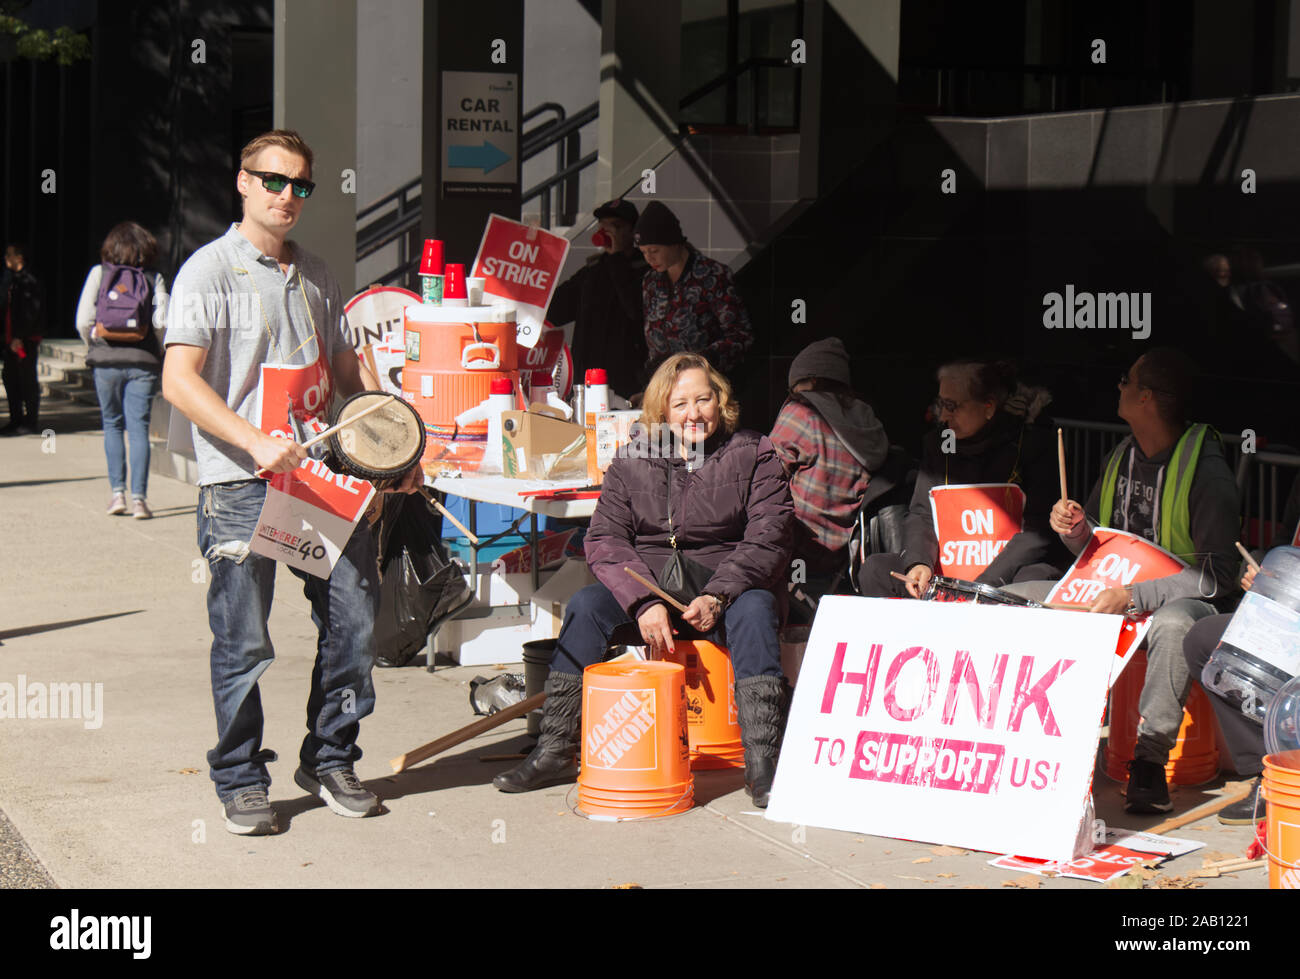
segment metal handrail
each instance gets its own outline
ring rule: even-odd
[[[796,67],[788,59],[752,56],[679,99],[678,108],[682,110],[728,82],[758,67]]]

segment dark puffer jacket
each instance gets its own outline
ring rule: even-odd
[[[782,603],[793,538],[793,506],[784,470],[768,437],[744,429],[729,437],[716,435],[705,442],[705,461],[692,472],[680,456],[650,458],[643,441],[622,449],[607,472],[585,542],[586,558],[595,577],[608,588],[632,618],[657,598],[623,570],[625,566],[654,581],[669,560],[668,479],[671,468],[673,524],[678,547],[688,557],[715,572],[703,591],[732,600],[751,588],[770,589]]]

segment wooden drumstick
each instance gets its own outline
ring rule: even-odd
[[[422,746],[390,760],[394,773],[399,773],[411,766],[447,749],[523,715],[534,709],[542,706],[548,696],[543,692],[501,710]]]
[[[349,426],[397,399],[397,395],[390,394],[383,400],[334,425],[301,444],[303,449],[307,449],[317,444],[341,429]],[[259,468],[255,473],[255,477],[260,478],[268,474],[268,470]]]
[[[430,498],[430,501],[443,517],[447,519],[451,522],[477,547],[481,540],[467,528],[440,502],[436,499]]]
[[[912,580],[905,575],[894,571],[890,571],[890,575],[895,578],[901,581],[908,582]]]
[[[1062,503],[1069,499],[1068,495],[1066,469],[1064,444],[1063,439],[1063,429],[1058,427],[1058,455],[1060,479],[1061,497]]]
[[[1261,566],[1253,557],[1245,547],[1238,540],[1235,544],[1250,568],[1257,573],[1261,570]]]
[[[642,585],[646,587],[653,593],[683,613],[687,612],[688,607],[664,591],[655,584],[631,569],[625,566],[623,570]]]

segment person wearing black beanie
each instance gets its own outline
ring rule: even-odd
[[[736,289],[729,268],[701,254],[686,240],[677,217],[662,202],[650,201],[643,210],[634,229],[634,241],[650,267],[642,282],[642,303],[650,370],[673,353],[689,352],[702,354],[723,373],[734,372],[754,339],[748,313]]]

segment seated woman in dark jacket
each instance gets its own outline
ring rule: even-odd
[[[661,364],[646,389],[644,418],[649,435],[622,449],[608,470],[585,543],[588,564],[599,583],[582,589],[569,601],[548,680],[540,742],[524,762],[493,780],[499,790],[520,793],[575,778],[583,669],[603,659],[616,628],[634,623],[654,659],[672,650],[674,631],[706,637],[729,649],[736,679],[736,700],[745,754],[747,789],[757,806],[766,807],[784,725],[784,695],[777,630],[793,534],[791,497],[783,469],[768,438],[753,431],[735,431],[740,411],[726,379],[698,354],[676,354]],[[708,580],[681,616],[623,570],[626,566],[651,581],[659,578],[676,547],[701,567]]]
[[[1048,525],[1052,504],[1060,497],[1055,441],[1051,428],[1037,417],[1050,398],[1046,391],[1018,384],[1013,366],[1004,362],[961,361],[945,365],[938,370],[939,396],[936,401],[941,427],[927,435],[923,441],[921,466],[904,525],[904,550],[899,554],[879,554],[868,556],[858,576],[862,594],[869,597],[922,597],[939,561],[939,546],[929,492],[936,486],[989,483],[1014,483],[1022,488],[1026,496],[1022,532],[1015,534],[975,580],[998,588],[1014,581],[1060,577],[1072,560]],[[890,572],[904,573],[908,581],[896,580]]]

